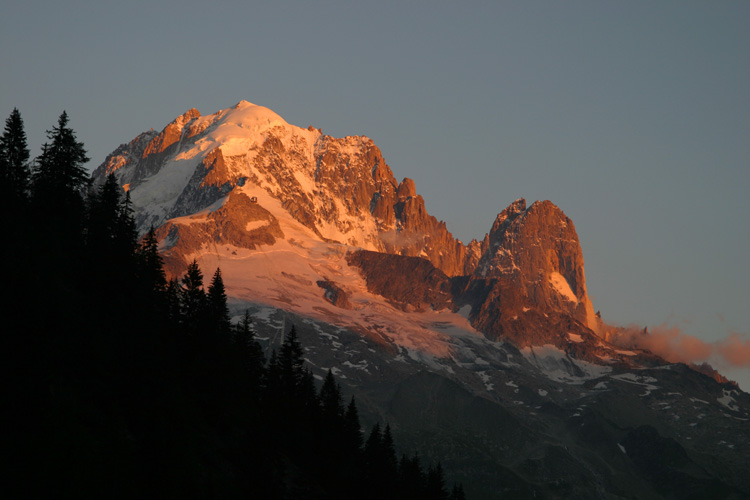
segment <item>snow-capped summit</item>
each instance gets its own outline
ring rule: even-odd
[[[212,259],[223,267],[245,264],[282,250],[309,263],[317,261],[315,255],[360,250],[425,259],[447,278],[465,276],[460,286],[451,286],[452,300],[440,302],[442,308],[457,309],[461,303],[472,305],[471,323],[492,338],[508,338],[526,345],[530,335],[515,318],[523,308],[572,316],[585,329],[596,330],[596,322],[586,290],[582,254],[573,223],[552,202],[536,202],[527,209],[525,199],[518,199],[499,214],[483,243],[475,241],[465,244],[453,237],[442,222],[429,215],[412,179],[404,178],[399,184],[373,140],[362,136],[333,138],[312,127],[302,128],[290,124],[272,110],[243,100],[229,108],[204,116],[192,108],[168,124],[160,133],[146,132],[112,153],[93,175],[97,180],[112,172],[129,189],[140,232],[157,227],[169,271],[178,276],[192,259]],[[230,286],[235,279],[244,299],[261,300],[252,286],[238,284],[247,272],[226,273]],[[304,273],[305,283],[331,282],[331,274],[319,271]],[[356,274],[346,262],[339,260],[336,274]],[[373,270],[358,257],[359,271]],[[409,276],[393,276],[389,280],[412,280]],[[312,292],[318,299],[322,292],[313,286]]]
[[[229,193],[245,193],[257,199],[268,196],[282,203],[284,212],[324,240],[375,250],[425,256],[449,274],[462,274],[473,257],[466,247],[452,237],[443,224],[427,214],[423,199],[416,193],[413,181],[406,179],[399,185],[372,139],[359,136],[333,138],[312,127],[304,128],[291,125],[268,108],[241,101],[235,106],[203,117],[193,108],[170,123],[158,134],[146,133],[114,152],[93,174],[96,179],[114,171],[123,185],[128,185],[136,211],[139,229],[143,232],[153,225],[158,227],[168,220],[209,209],[218,209],[217,203],[227,203]]]
[[[750,400],[735,387],[637,349],[618,347],[598,335],[600,323],[587,292],[582,251],[573,222],[551,201],[528,203],[521,197],[499,213],[482,241],[462,242],[452,236],[445,224],[429,214],[413,179],[397,181],[378,147],[366,136],[331,137],[314,128],[294,126],[268,108],[244,101],[204,117],[192,108],[157,132],[149,131],[118,147],[93,174],[97,183],[111,173],[129,190],[140,233],[154,226],[169,273],[179,277],[194,259],[206,273],[220,267],[232,309],[239,314],[251,308],[259,336],[269,350],[278,346],[291,320],[308,347],[305,358],[318,378],[330,370],[358,393],[372,420],[389,420],[408,444],[429,435],[464,468],[474,487],[491,499],[500,490],[524,499],[536,493],[549,498],[658,498],[662,489],[690,485],[688,493],[712,491],[746,494],[750,489],[742,480],[747,468],[747,433],[735,432],[750,419]],[[651,477],[651,456],[665,472],[666,482]],[[716,437],[734,435],[730,448]]]

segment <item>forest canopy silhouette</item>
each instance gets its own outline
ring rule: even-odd
[[[12,464],[6,473],[23,497],[127,498],[402,499],[464,499],[462,486],[446,486],[441,464],[422,464],[418,455],[398,457],[389,425],[377,423],[367,434],[362,431],[354,395],[347,402],[332,373],[318,384],[303,360],[304,350],[292,325],[282,344],[267,357],[254,335],[250,314],[232,323],[220,268],[207,280],[196,262],[190,264],[181,278],[167,279],[153,229],[139,238],[129,197],[112,174],[101,185],[93,185],[85,168],[88,156],[63,111],[36,158],[31,159],[20,111],[13,109],[0,140],[0,201],[7,216],[2,260],[10,294],[3,300],[2,350],[8,377],[4,446]]]

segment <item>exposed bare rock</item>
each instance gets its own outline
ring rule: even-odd
[[[525,307],[535,307],[542,311],[558,311],[568,314],[592,330],[596,330],[598,324],[586,288],[583,257],[578,237],[572,221],[557,207],[549,201],[536,202],[527,209],[525,200],[518,199],[498,215],[488,236],[488,246],[481,257],[475,272],[476,276],[506,278],[512,283],[513,293],[522,295],[527,303]]]
[[[191,109],[158,132],[146,132],[116,150],[93,174],[98,183],[113,171],[121,184],[129,187],[140,232],[154,224],[169,275],[179,277],[194,258],[207,267],[220,265],[235,315],[254,309],[256,330],[269,354],[281,341],[284,331],[294,323],[308,347],[305,358],[318,377],[333,369],[349,388],[363,395],[362,416],[372,421],[395,421],[394,430],[412,436],[406,447],[426,442],[459,465],[480,498],[495,498],[499,492],[513,498],[658,498],[678,492],[702,498],[747,498],[747,432],[742,432],[750,417],[750,397],[707,365],[693,366],[669,362],[623,339],[625,332],[606,327],[594,312],[587,293],[582,252],[573,222],[553,203],[517,200],[498,214],[485,238],[464,244],[431,214],[413,179],[397,181],[378,147],[367,137],[333,138],[314,128],[296,128],[268,109],[244,101],[206,117]]]
[[[230,193],[238,179],[229,176],[221,149],[217,148],[203,158],[199,166],[195,169],[189,182],[177,199],[171,212],[171,217],[179,217],[194,213],[195,206],[209,207]]]
[[[257,186],[279,201],[289,214],[324,240],[395,254],[424,257],[451,277],[473,271],[480,257],[479,246],[475,241],[466,246],[447,231],[445,224],[427,213],[424,199],[417,193],[414,181],[407,178],[398,183],[378,147],[367,137],[355,136],[333,138],[314,128],[302,129],[288,124],[280,117],[268,109],[242,101],[233,108],[204,117],[193,108],[170,123],[159,133],[144,133],[130,145],[122,146],[94,174],[95,178],[103,178],[103,174],[116,170],[120,183],[131,188],[140,232],[146,232],[151,225],[158,226],[170,219],[195,213],[206,209],[233,190],[247,183]],[[141,183],[156,177],[167,183],[160,193],[139,189]],[[247,134],[240,146],[227,144],[239,134]]]
[[[97,170],[98,174],[93,179],[103,181],[109,173],[113,173],[123,167],[135,164],[142,158],[147,147],[158,133],[152,130],[140,134],[127,144],[122,144],[114,151],[108,155],[104,162]]]
[[[451,284],[450,278],[426,260],[421,258],[393,255],[369,251],[357,251],[347,254],[348,264],[358,267],[367,284],[368,291],[383,296],[403,310],[423,311],[429,308],[436,310],[452,307]]]
[[[334,282],[330,280],[320,280],[315,283],[324,290],[324,298],[329,302],[337,307],[349,310],[353,307],[349,300],[349,294],[342,288]]]
[[[312,128],[304,129],[290,125],[271,110],[242,101],[234,107],[206,117],[191,109],[167,125],[160,133],[145,133],[126,146],[122,146],[94,174],[95,178],[114,171],[122,184],[129,184],[141,233],[154,224],[175,273],[194,255],[216,244],[252,249],[284,237],[278,219],[259,203],[252,203],[248,193],[263,193],[278,201],[285,214],[311,230],[322,241],[371,251],[353,253],[349,264],[358,266],[371,289],[403,307],[418,309],[452,307],[453,300],[472,305],[472,324],[490,337],[514,339],[521,345],[539,341],[535,328],[566,335],[547,318],[567,315],[580,324],[574,331],[595,327],[593,311],[586,290],[582,254],[573,223],[552,202],[537,202],[528,207],[521,198],[500,213],[482,242],[462,243],[448,231],[444,222],[429,214],[412,178],[397,182],[380,149],[368,137],[352,136],[337,139]]]
[[[192,108],[169,124],[164,129],[160,134],[153,138],[146,148],[143,154],[143,159],[154,153],[161,153],[181,139],[184,127],[192,120],[200,116],[198,110]]]
[[[171,220],[157,229],[157,238],[162,242],[163,254],[168,273],[174,276],[181,275],[194,254],[203,249],[222,245],[253,250],[260,245],[273,245],[277,238],[285,238],[278,221],[273,214],[243,194],[233,192],[214,210]]]

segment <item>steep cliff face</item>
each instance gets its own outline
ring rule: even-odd
[[[488,244],[473,275],[486,278],[500,278],[513,284],[515,289],[514,293],[521,296],[515,302],[527,302],[523,307],[535,307],[542,311],[555,311],[569,315],[594,331],[598,330],[597,321],[586,288],[583,254],[574,224],[559,208],[549,201],[536,202],[527,208],[525,199],[518,199],[498,215],[489,234]]]
[[[99,181],[112,172],[129,188],[141,233],[156,226],[169,272],[179,276],[190,261],[209,254],[233,256],[272,247],[285,238],[294,248],[311,248],[318,244],[342,246],[355,252],[347,261],[363,275],[370,292],[384,297],[401,310],[454,310],[469,304],[471,325],[491,338],[512,340],[520,346],[547,342],[566,347],[569,332],[587,337],[597,324],[586,290],[582,253],[573,222],[548,200],[527,205],[521,198],[502,211],[481,243],[475,240],[465,245],[448,231],[445,224],[429,214],[412,178],[397,181],[378,147],[368,137],[354,136],[334,139],[317,129],[295,127],[269,109],[243,101],[235,106],[204,117],[194,108],[175,119],[160,132],[147,132],[117,149],[93,174]],[[334,306],[352,308],[345,290],[324,272],[307,280],[324,284],[315,290]],[[291,220],[307,229],[306,236],[291,225]]]
[[[234,317],[251,310],[256,331],[270,355],[293,323],[304,340],[306,361],[320,380],[331,370],[351,391],[362,395],[362,415],[373,421],[391,421],[409,446],[430,442],[434,460],[449,456],[481,498],[495,498],[500,490],[508,497],[583,498],[662,498],[661,492],[731,492],[722,497],[747,498],[747,434],[742,426],[750,419],[750,400],[709,367],[696,367],[711,378],[616,340],[617,332],[599,333],[587,292],[581,247],[573,222],[552,202],[516,200],[498,215],[484,239],[464,245],[430,214],[412,179],[397,181],[377,146],[367,137],[333,138],[316,129],[291,126],[271,110],[244,102],[206,117],[191,109],[160,131],[145,132],[112,153],[93,175],[99,183],[111,172],[129,189],[141,233],[154,226],[169,273],[179,277],[194,258],[207,275],[220,266]],[[691,454],[687,462],[683,452],[660,435],[676,439]]]
[[[121,183],[129,188],[136,211],[139,230],[144,233],[151,226],[159,226],[170,220],[210,209],[235,190],[263,192],[281,203],[283,209],[323,240],[378,251],[426,258],[450,276],[464,274],[474,268],[479,258],[478,244],[473,242],[467,246],[452,236],[443,223],[427,213],[424,199],[416,193],[414,181],[406,178],[399,184],[377,146],[368,137],[354,136],[334,139],[311,127],[304,129],[288,124],[272,110],[243,101],[233,107],[205,117],[193,108],[171,122],[159,133],[144,133],[129,144],[120,146],[94,173],[94,179],[103,179],[106,174],[114,171]],[[181,239],[171,238],[172,254],[180,253]]]

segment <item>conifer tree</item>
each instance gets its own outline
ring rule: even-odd
[[[256,395],[261,383],[265,361],[262,349],[255,336],[252,326],[252,319],[247,309],[239,323],[235,325],[232,338],[235,349],[239,356],[243,372],[250,384],[251,392]]]
[[[378,463],[379,458],[381,454],[382,442],[382,435],[379,422],[376,422],[373,426],[364,446],[364,453],[365,459],[368,465],[373,466]]]
[[[135,256],[138,248],[138,236],[131,196],[129,191],[125,191],[125,194],[120,204],[117,217],[118,222],[115,237],[123,253],[129,257]]]
[[[41,154],[36,158],[32,169],[31,198],[33,213],[35,218],[34,223],[40,226],[40,232],[45,242],[55,246],[48,249],[48,254],[54,256],[69,252],[77,259],[83,243],[84,209],[84,196],[89,185],[89,175],[83,165],[89,160],[82,142],[77,141],[75,133],[68,125],[69,119],[65,110],[59,117],[57,126],[47,132],[48,142],[43,144]],[[50,262],[53,268],[59,265],[55,262]]]
[[[333,375],[331,370],[329,369],[322,385],[319,396],[324,418],[340,426],[340,421],[344,414],[344,410],[341,395],[340,388]]]
[[[225,337],[228,342],[231,326],[226,293],[220,269],[218,267],[213,276],[207,292],[208,307],[209,311],[211,326],[215,334]]]
[[[388,476],[395,477],[397,473],[398,463],[396,455],[394,442],[390,426],[391,425],[387,424],[383,432],[381,442],[381,449],[383,466]]]
[[[68,126],[69,118],[66,111],[63,111],[58,120],[57,126],[47,131],[48,143],[44,143],[42,154],[37,159],[33,175],[35,185],[46,193],[52,190],[61,190],[65,192],[82,194],[90,181],[89,174],[83,166],[89,159],[83,144],[77,140],[75,132]]]
[[[463,485],[461,484],[455,484],[450,495],[449,500],[466,500],[465,494],[464,492]]]
[[[181,286],[176,278],[173,278],[168,281],[165,291],[166,312],[172,328],[175,330],[179,328],[182,322]]]
[[[119,242],[117,238],[119,229],[122,191],[118,184],[115,176],[111,173],[96,191],[89,196],[87,230],[87,243],[93,256],[97,258],[111,258]]]
[[[296,328],[293,324],[279,350],[278,357],[278,361],[282,387],[291,394],[300,394],[302,386],[306,373],[304,367],[304,351],[298,339]]]
[[[137,251],[137,272],[140,279],[143,283],[148,285],[155,292],[161,292],[165,290],[167,286],[166,274],[163,267],[163,259],[160,254],[158,248],[158,241],[155,234],[155,228],[152,226],[142,240]]]
[[[205,316],[207,300],[206,294],[203,288],[203,275],[195,259],[188,267],[185,274],[182,279],[182,286],[180,290],[180,299],[183,324],[187,327],[194,333],[201,330],[205,325]]]
[[[13,263],[4,275],[6,279],[23,281],[22,286],[29,278],[21,276],[27,272],[24,262],[29,260],[28,241],[33,224],[28,224],[28,214],[26,207],[28,201],[30,176],[29,155],[23,121],[19,111],[15,108],[7,120],[4,131],[0,139],[0,213],[5,214],[3,226],[4,238],[13,244],[4,244],[0,250],[0,260],[4,263]],[[18,300],[26,294],[22,293],[12,298],[11,302]],[[18,310],[18,306],[11,306],[14,311]]]
[[[358,410],[356,405],[354,396],[352,396],[346,410],[344,418],[344,427],[345,439],[348,444],[348,447],[352,455],[358,455],[361,450],[363,443],[361,426],[359,418]]]
[[[274,348],[270,354],[266,370],[264,371],[262,401],[264,406],[268,409],[269,413],[273,413],[274,411],[278,411],[278,402],[280,398],[282,389],[281,374],[280,365],[277,352]],[[272,421],[276,415],[272,415],[271,417]]]
[[[0,198],[11,207],[11,203],[27,200],[30,179],[29,152],[23,120],[18,109],[14,108],[11,115],[7,118],[4,131],[0,139]]]
[[[399,498],[406,500],[416,499],[420,499],[424,497],[425,484],[426,480],[424,472],[422,468],[420,459],[418,454],[415,454],[410,458],[403,454],[399,464],[399,487],[400,493]]]
[[[444,475],[442,465],[438,462],[436,466],[428,468],[426,488],[426,497],[431,500],[448,500],[448,494],[446,490]]]

